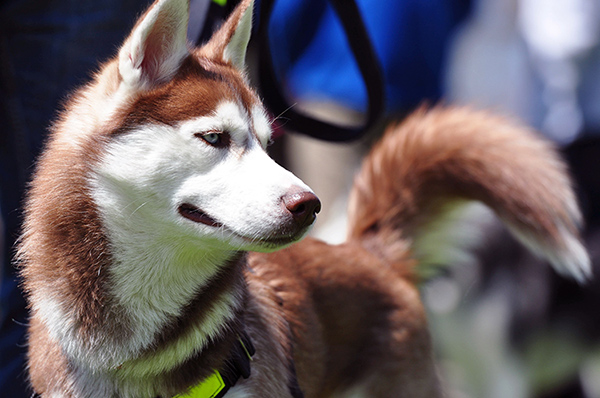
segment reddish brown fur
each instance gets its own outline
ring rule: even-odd
[[[222,272],[184,308],[183,315],[170,321],[141,359],[151,356],[182,336],[192,324],[204,321],[204,309],[224,292],[234,289],[247,301],[222,334],[178,366],[155,377],[156,392],[166,398],[199,381],[214,368],[220,367],[241,327],[249,333],[257,349],[252,365],[254,374],[241,384],[261,397],[290,397],[288,385],[293,384],[294,366],[305,397],[324,398],[360,386],[372,397],[441,397],[436,376],[426,318],[414,280],[415,260],[410,252],[412,239],[419,235],[442,210],[445,203],[461,198],[482,200],[504,218],[532,234],[560,243],[557,219],[571,232],[576,232],[577,210],[568,206],[574,200],[564,168],[551,149],[528,132],[500,118],[461,109],[435,109],[429,112],[419,111],[400,126],[393,126],[367,158],[352,192],[349,242],[334,247],[310,238],[274,254],[250,254],[223,265]],[[92,112],[85,106],[114,94],[120,83],[116,59],[106,64],[96,81],[71,100],[39,164],[27,205],[27,218],[21,253],[25,286],[33,302],[49,292],[70,310],[84,340],[109,345],[127,335],[130,326],[108,294],[111,251],[100,217],[90,196],[87,179],[91,175],[108,140],[146,122],[170,124],[211,112],[220,100],[240,99],[248,111],[259,101],[242,76],[220,58],[248,1],[244,2],[210,44],[186,58],[175,77],[129,99],[107,120],[89,119],[93,131],[77,144],[67,145],[64,138],[72,119]],[[31,318],[29,363],[32,382],[37,393],[46,393],[56,386],[68,397],[78,396],[73,381],[74,365],[50,337],[38,313]]]
[[[28,345],[37,349],[30,350],[28,361],[30,381],[36,392],[39,394],[52,389],[56,386],[65,392],[65,396],[73,396],[73,390],[70,378],[70,370],[68,366],[68,359],[64,356],[58,343],[49,338],[49,335],[45,325],[36,317],[32,317],[30,321],[29,328]]]
[[[444,205],[457,199],[473,199],[482,201],[496,211],[498,215],[534,235],[548,236],[556,242],[560,242],[555,220],[560,220],[568,230],[577,236],[579,217],[576,209],[567,207],[563,203],[576,203],[564,165],[547,142],[532,137],[533,133],[514,123],[487,113],[458,108],[449,109],[437,108],[429,111],[422,108],[400,125],[388,128],[387,135],[377,146],[357,177],[350,204],[350,236],[355,238],[364,237],[381,230],[394,235],[388,240],[397,241],[397,230],[405,237],[417,236],[442,211]]]
[[[96,327],[115,317],[115,314],[107,314],[104,309],[107,303],[105,295],[106,281],[106,272],[101,272],[111,263],[110,252],[95,205],[89,195],[86,180],[90,173],[90,168],[95,164],[98,154],[96,148],[99,143],[94,140],[90,144],[82,147],[80,153],[73,153],[71,148],[54,146],[49,150],[60,156],[42,156],[36,176],[36,183],[32,185],[26,210],[26,234],[23,239],[26,245],[21,248],[28,265],[23,271],[23,275],[27,282],[26,287],[28,291],[42,291],[48,286],[52,286],[77,314],[76,318],[82,324],[82,330],[92,333]]]
[[[407,392],[419,386],[422,397],[433,396],[437,388],[426,319],[417,289],[411,282],[399,276],[392,267],[356,242],[333,246],[311,239],[306,239],[300,243],[273,254],[251,254],[249,262],[256,275],[275,291],[286,319],[291,328],[294,341],[294,357],[301,386],[307,397],[326,397],[351,386],[359,380],[364,380],[377,375],[389,383],[375,382],[369,387],[373,397],[387,397],[396,386],[403,385]],[[409,264],[413,262],[408,258],[396,260]]]
[[[181,120],[185,120],[206,114],[215,109],[219,102],[230,100],[237,101],[246,106],[246,110],[249,114],[251,105],[259,103],[256,95],[247,85],[239,74],[234,72],[230,66],[216,64],[205,59],[189,56],[184,61],[176,76],[169,82],[146,93],[121,111],[122,117],[121,128],[117,131],[125,131],[131,127],[139,126],[144,123],[155,122],[171,125]]]

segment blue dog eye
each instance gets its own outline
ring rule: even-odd
[[[231,137],[227,131],[217,131],[213,132],[210,131],[206,132],[198,133],[194,134],[195,137],[201,139],[209,145],[219,148],[223,148],[229,146],[231,141]]]
[[[221,139],[221,137],[220,139],[221,134],[215,133],[210,133],[202,135],[202,139],[206,141],[208,143],[212,145],[218,145]]]

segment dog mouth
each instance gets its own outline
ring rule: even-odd
[[[290,234],[274,234],[268,237],[261,239],[248,239],[248,241],[252,243],[259,244],[263,249],[274,250],[287,246],[301,239],[304,235],[306,231],[301,231]]]
[[[257,236],[252,237],[243,235],[230,230],[222,223],[218,221],[196,206],[189,203],[184,203],[178,206],[178,213],[184,218],[198,224],[203,224],[212,227],[221,228],[230,232],[250,245],[260,247],[269,250],[274,250],[288,245],[300,239],[309,227],[298,230],[289,226],[281,228],[273,232],[262,238]]]
[[[223,227],[223,224],[219,222],[197,207],[188,203],[184,203],[178,207],[178,211],[181,216],[187,219],[196,223],[204,224],[213,227]]]

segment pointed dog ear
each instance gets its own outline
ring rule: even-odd
[[[252,29],[253,0],[243,0],[232,13],[224,24],[200,50],[203,56],[222,62],[229,63],[239,70],[244,72],[245,66],[245,60],[246,52]]]
[[[177,71],[183,59],[188,55],[187,42],[187,27],[189,16],[189,0],[157,0],[137,22],[130,35],[119,51],[119,73],[124,83],[134,89],[149,89],[163,82],[170,80]]]

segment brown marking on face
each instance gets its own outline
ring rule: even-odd
[[[227,65],[221,65],[190,55],[184,61],[179,71],[172,81],[140,95],[133,101],[120,110],[116,118],[121,121],[120,126],[113,131],[118,134],[128,131],[138,126],[148,123],[159,123],[172,126],[179,122],[211,114],[220,103],[227,101],[234,102],[242,106],[250,118],[252,107],[260,103],[256,94],[247,84],[242,76],[235,70]],[[257,135],[251,123],[250,128],[255,136]]]

